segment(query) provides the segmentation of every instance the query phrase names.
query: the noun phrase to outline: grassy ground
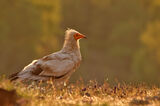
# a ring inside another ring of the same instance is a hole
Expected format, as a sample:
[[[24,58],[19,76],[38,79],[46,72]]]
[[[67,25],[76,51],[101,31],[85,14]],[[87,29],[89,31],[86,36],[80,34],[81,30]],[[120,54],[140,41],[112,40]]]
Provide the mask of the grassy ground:
[[[160,105],[160,88],[159,88],[155,86],[150,87],[145,85],[146,84],[119,84],[119,83],[114,86],[111,86],[106,82],[100,85],[95,81],[91,81],[87,83],[89,84],[85,84],[81,81],[77,81],[79,82],[73,84],[71,83],[65,87],[61,88],[54,87],[50,82],[46,85],[42,84],[34,85],[36,84],[29,85],[25,85],[21,83],[14,83],[14,84],[7,80],[3,78],[1,78],[0,83],[0,88],[1,88],[14,92],[14,88],[17,95],[12,97],[13,93],[7,97],[8,94],[4,95],[0,94],[1,97],[4,97],[1,99],[9,98],[13,99],[13,97],[17,104],[30,106],[50,106],[63,105],[67,105],[71,106],[76,104],[77,105],[103,105],[101,106],[118,105],[122,106],[125,105]],[[4,100],[0,100],[1,103],[5,101]]]

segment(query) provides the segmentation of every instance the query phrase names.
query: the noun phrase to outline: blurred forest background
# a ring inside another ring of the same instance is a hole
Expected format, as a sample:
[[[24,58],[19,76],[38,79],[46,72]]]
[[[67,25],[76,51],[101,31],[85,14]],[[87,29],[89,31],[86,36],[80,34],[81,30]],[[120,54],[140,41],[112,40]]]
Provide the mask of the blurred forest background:
[[[72,28],[77,30],[88,37],[88,40],[81,40],[81,48],[83,59],[81,66],[73,75],[70,81],[74,81],[82,77],[86,81],[93,79],[100,81],[108,80],[112,82],[116,79],[127,82],[132,81],[143,81],[151,83],[160,83],[160,0],[13,0],[0,0],[0,74],[10,74],[22,70],[24,66],[28,64],[33,60],[61,49],[64,38],[64,31],[68,28]]]

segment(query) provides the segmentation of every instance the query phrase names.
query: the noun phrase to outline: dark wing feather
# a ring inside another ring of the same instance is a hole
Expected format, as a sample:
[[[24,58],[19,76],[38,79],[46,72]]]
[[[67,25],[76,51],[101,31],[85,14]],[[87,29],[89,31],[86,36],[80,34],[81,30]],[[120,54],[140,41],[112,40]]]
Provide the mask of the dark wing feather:
[[[37,75],[39,75],[43,70],[41,67],[41,65],[37,65],[37,66],[32,72],[32,74]]]
[[[10,75],[9,75],[8,79],[11,81],[13,81],[19,78],[18,77],[17,74],[20,72],[15,72],[17,73],[14,73]]]
[[[68,72],[64,74],[59,76],[53,76],[41,75],[39,76],[45,77],[49,77],[53,79],[59,79],[64,77],[70,72]]]

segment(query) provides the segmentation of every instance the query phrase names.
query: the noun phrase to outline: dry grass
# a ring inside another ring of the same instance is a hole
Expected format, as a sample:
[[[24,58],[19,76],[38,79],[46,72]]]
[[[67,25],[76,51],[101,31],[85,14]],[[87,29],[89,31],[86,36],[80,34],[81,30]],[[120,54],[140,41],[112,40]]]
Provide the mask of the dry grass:
[[[61,88],[57,88],[50,83],[46,84],[39,84],[25,85],[21,83],[16,83],[14,84],[7,80],[2,78],[0,82],[0,88],[6,89],[7,90],[11,90],[15,89],[18,95],[16,100],[17,104],[31,106],[46,106],[67,105],[96,105],[101,105],[105,106],[112,105],[141,105],[160,105],[160,90],[158,87],[154,86],[150,87],[145,85],[146,84],[121,84],[119,83],[114,86],[111,86],[106,82],[100,85],[95,81],[91,81],[87,84],[84,84],[81,80],[76,83],[67,85],[66,87]]]

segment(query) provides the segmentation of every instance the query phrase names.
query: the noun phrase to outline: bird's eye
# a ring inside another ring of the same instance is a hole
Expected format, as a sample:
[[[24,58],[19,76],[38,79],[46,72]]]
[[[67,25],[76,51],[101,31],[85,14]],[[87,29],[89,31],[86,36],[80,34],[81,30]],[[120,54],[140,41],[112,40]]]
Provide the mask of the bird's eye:
[[[77,33],[73,36],[76,38],[80,37],[79,36],[79,34]]]

